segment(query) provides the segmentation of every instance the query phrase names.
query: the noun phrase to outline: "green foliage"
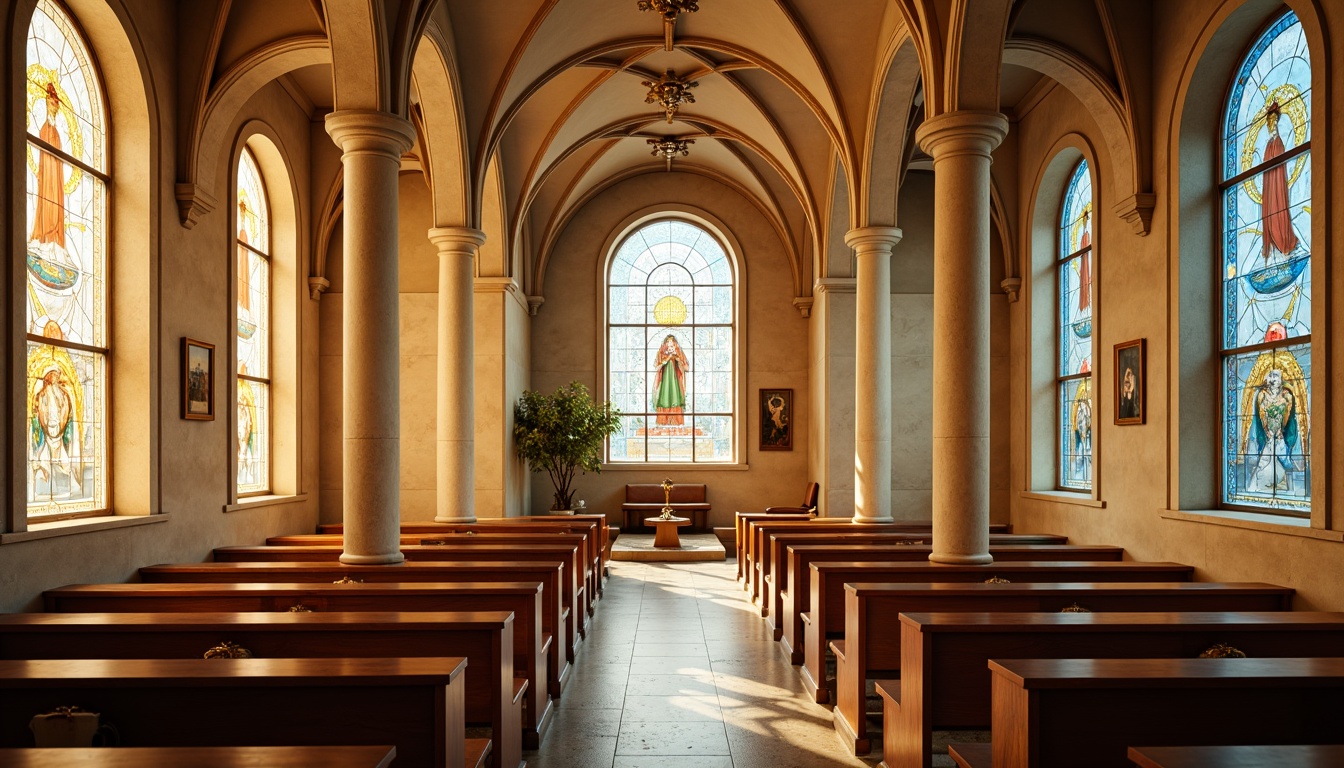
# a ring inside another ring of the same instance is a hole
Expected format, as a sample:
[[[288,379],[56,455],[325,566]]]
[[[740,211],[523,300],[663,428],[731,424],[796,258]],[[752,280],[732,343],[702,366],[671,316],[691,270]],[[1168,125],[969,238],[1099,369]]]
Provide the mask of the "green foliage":
[[[608,402],[595,404],[582,382],[574,381],[550,394],[526,390],[515,406],[513,434],[518,455],[528,461],[532,472],[548,472],[555,489],[553,509],[570,509],[574,492],[572,484],[576,472],[601,472],[603,442],[608,435],[619,431],[619,412]]]

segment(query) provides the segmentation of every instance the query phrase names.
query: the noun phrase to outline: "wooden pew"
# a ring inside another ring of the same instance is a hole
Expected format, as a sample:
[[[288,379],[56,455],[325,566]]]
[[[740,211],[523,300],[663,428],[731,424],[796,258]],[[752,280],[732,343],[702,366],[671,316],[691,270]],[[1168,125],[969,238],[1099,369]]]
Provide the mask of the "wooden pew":
[[[433,657],[460,656],[469,660],[465,678],[465,721],[489,726],[493,745],[491,766],[517,768],[522,764],[522,707],[527,679],[514,676],[513,614],[498,612],[413,613],[68,613],[0,614],[0,659],[198,659],[227,640],[259,658]]]
[[[769,573],[770,561],[769,536],[787,533],[886,533],[901,534],[900,538],[916,538],[927,542],[932,534],[925,531],[909,531],[909,524],[871,525],[856,526],[852,523],[820,523],[815,521],[804,523],[761,521],[749,525],[748,568],[749,590],[753,602],[761,600],[763,577]],[[1067,537],[1049,534],[990,534],[990,544],[1067,544]],[[855,531],[857,526],[863,530]]]
[[[1192,579],[1194,568],[1174,563],[1105,562],[1018,562],[983,565],[952,565],[927,562],[829,562],[814,562],[809,566],[811,610],[800,614],[804,639],[802,677],[804,685],[820,704],[828,701],[824,675],[827,641],[832,638],[843,638],[847,628],[846,582],[898,584],[939,582],[980,583],[995,577],[1018,583],[1045,582],[1186,582]],[[891,614],[893,635],[899,636],[899,625]]]
[[[744,582],[745,588],[746,571],[745,567],[746,557],[747,528],[749,523],[756,520],[770,519],[784,521],[802,522],[815,519],[812,514],[772,514],[761,512],[739,512],[734,513],[735,545],[735,557],[737,565],[737,580]]]
[[[277,584],[270,583],[214,584],[104,584],[70,585],[43,593],[47,612],[107,613],[242,612],[285,612],[301,606],[313,612],[398,612],[510,611],[514,613],[514,674],[524,676],[528,682],[523,723],[524,747],[535,748],[550,722],[551,700],[547,692],[547,651],[541,631],[541,584],[536,582],[495,582],[491,583]]]
[[[389,768],[396,756],[395,746],[342,746],[336,747],[314,746],[285,746],[281,747],[226,747],[92,748],[0,749],[0,764],[9,768],[143,768],[254,768],[262,766],[269,768]]]
[[[562,593],[573,597],[565,607],[570,609],[566,635],[567,640],[576,647],[580,638],[586,636],[587,614],[581,607],[586,597],[582,576],[581,555],[578,546],[558,542],[546,545],[504,544],[473,542],[438,545],[405,545],[400,548],[407,562],[516,561],[563,562],[565,587]],[[236,546],[216,548],[213,553],[215,562],[314,562],[337,563],[344,549],[339,546]]]
[[[884,703],[883,764],[887,768],[930,768],[933,730],[988,730],[991,724],[991,675],[986,664],[993,658],[1195,658],[1215,644],[1229,644],[1251,657],[1344,656],[1344,613],[1286,612],[1167,613],[901,613],[900,679],[877,682]],[[892,666],[882,656],[871,656],[867,664],[873,669]]]
[[[802,642],[800,614],[811,609],[808,591],[811,561],[847,561],[894,562],[927,560],[933,549],[929,544],[892,544],[884,540],[870,544],[829,544],[827,536],[813,537],[803,534],[782,534],[772,536],[771,550],[783,549],[783,556],[778,551],[772,556],[771,574],[765,582],[769,611],[766,622],[773,632],[776,640],[786,640],[786,650],[795,664],[802,664]],[[991,544],[989,550],[996,562],[1031,561],[1067,562],[1072,561],[1117,562],[1123,560],[1124,551],[1121,547],[1059,544]],[[825,543],[813,544],[818,539]]]
[[[844,637],[829,644],[836,657],[836,705],[832,717],[843,742],[861,755],[870,749],[865,712],[865,681],[900,670],[870,666],[873,659],[899,665],[902,653],[900,612],[980,612],[1013,613],[1036,612],[1057,613],[1075,603],[1096,612],[1243,611],[1289,611],[1293,590],[1266,584],[1230,584],[1199,582],[1143,583],[1109,583],[923,584],[845,584],[846,620]]]
[[[1162,747],[1129,747],[1127,758],[1139,768],[1283,768],[1287,766],[1302,768],[1325,768],[1344,765],[1344,745],[1274,745]]]
[[[559,697],[568,679],[575,650],[567,638],[568,610],[562,603],[564,583],[561,563],[555,562],[466,561],[462,562],[418,562],[395,565],[349,565],[341,563],[311,563],[293,562],[164,564],[144,567],[138,572],[144,583],[335,583],[347,579],[368,583],[426,582],[439,583],[534,580],[543,583],[542,632],[551,634],[554,639],[548,650],[548,691],[552,697]]]
[[[574,544],[577,548],[574,564],[577,580],[576,591],[583,596],[583,602],[574,604],[575,610],[583,610],[588,616],[592,615],[592,593],[588,590],[595,570],[589,551],[595,544],[590,536],[582,534],[571,534],[565,531],[504,533],[495,532],[481,533],[469,530],[427,534],[399,534],[401,546],[440,546],[533,545]],[[267,538],[266,547],[334,546],[343,546],[343,534],[300,534]]]
[[[463,708],[465,658],[424,658],[77,660],[0,661],[0,748],[31,745],[28,722],[34,715],[73,705],[102,714],[102,722],[114,724],[125,746],[229,746],[242,742],[253,746],[394,744],[402,765],[461,768],[467,763]]]
[[[1076,766],[1128,768],[1127,749],[1131,743],[1166,746],[1209,745],[1344,744],[1344,718],[1339,717],[1339,704],[1344,698],[1344,658],[1264,658],[1258,659],[1019,659],[988,662],[993,676],[992,764],[999,766]]]

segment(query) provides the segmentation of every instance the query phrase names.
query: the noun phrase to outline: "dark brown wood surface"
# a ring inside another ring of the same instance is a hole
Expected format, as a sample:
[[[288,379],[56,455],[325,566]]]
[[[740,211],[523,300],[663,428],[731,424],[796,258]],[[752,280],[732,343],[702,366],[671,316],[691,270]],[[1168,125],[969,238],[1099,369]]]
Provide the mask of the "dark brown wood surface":
[[[200,659],[207,650],[227,640],[262,658],[426,657],[461,656],[469,660],[465,676],[465,714],[468,722],[491,727],[496,767],[516,768],[522,760],[521,701],[515,701],[513,613],[505,612],[397,613],[78,613],[0,614],[0,659]]]
[[[423,612],[508,610],[514,613],[514,671],[528,680],[527,700],[523,724],[525,744],[532,747],[546,729],[551,712],[546,642],[541,631],[542,585],[536,582],[484,582],[480,583],[286,584],[253,583],[233,584],[111,584],[73,585],[44,592],[47,611],[91,613],[116,612],[151,613],[198,612],[285,612],[300,603],[314,612]]]
[[[0,749],[0,765],[12,768],[389,768],[396,754],[395,746],[370,746],[195,747],[52,749]]]
[[[883,756],[888,768],[926,768],[930,767],[933,730],[988,730],[991,722],[991,676],[987,664],[991,658],[1194,658],[1216,643],[1230,644],[1253,657],[1344,656],[1344,613],[1278,612],[1070,613],[902,613],[898,693],[884,700]],[[870,657],[866,664],[873,669],[891,668],[886,658]]]
[[[116,726],[123,746],[231,746],[243,742],[252,746],[394,744],[404,765],[462,767],[465,755],[463,702],[465,658],[336,658],[332,659],[60,660],[0,661],[0,748],[30,745],[29,721],[34,715],[72,704],[100,714],[102,722]]]
[[[1129,747],[1127,758],[1140,768],[1337,768],[1344,765],[1344,745],[1279,745],[1160,747]]]
[[[1029,765],[1043,767],[1088,765],[1098,768],[1129,768],[1128,745],[1179,746],[1202,745],[1344,744],[1344,718],[1338,717],[1344,698],[1344,658],[1249,659],[1019,659],[988,662],[993,676],[993,763],[1002,766]]]

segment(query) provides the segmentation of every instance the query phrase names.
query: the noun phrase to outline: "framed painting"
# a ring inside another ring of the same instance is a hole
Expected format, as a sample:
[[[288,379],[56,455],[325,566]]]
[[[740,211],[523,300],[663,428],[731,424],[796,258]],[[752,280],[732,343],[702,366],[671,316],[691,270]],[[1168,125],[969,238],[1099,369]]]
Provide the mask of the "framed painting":
[[[183,336],[182,341],[182,418],[190,420],[215,420],[214,401],[214,345]]]
[[[793,446],[793,389],[760,389],[760,422],[759,451],[791,451]]]
[[[1115,409],[1114,424],[1119,425],[1137,425],[1146,423],[1146,339],[1138,339],[1114,345],[1114,383]]]

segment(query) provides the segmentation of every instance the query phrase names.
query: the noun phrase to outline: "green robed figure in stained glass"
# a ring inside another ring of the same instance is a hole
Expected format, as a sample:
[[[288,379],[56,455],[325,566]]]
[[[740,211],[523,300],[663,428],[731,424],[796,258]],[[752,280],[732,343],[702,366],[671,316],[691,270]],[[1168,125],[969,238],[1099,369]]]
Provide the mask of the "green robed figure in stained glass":
[[[657,415],[656,423],[660,425],[682,425],[685,402],[685,374],[689,369],[688,359],[675,335],[668,333],[659,349],[655,363],[654,404]]]

